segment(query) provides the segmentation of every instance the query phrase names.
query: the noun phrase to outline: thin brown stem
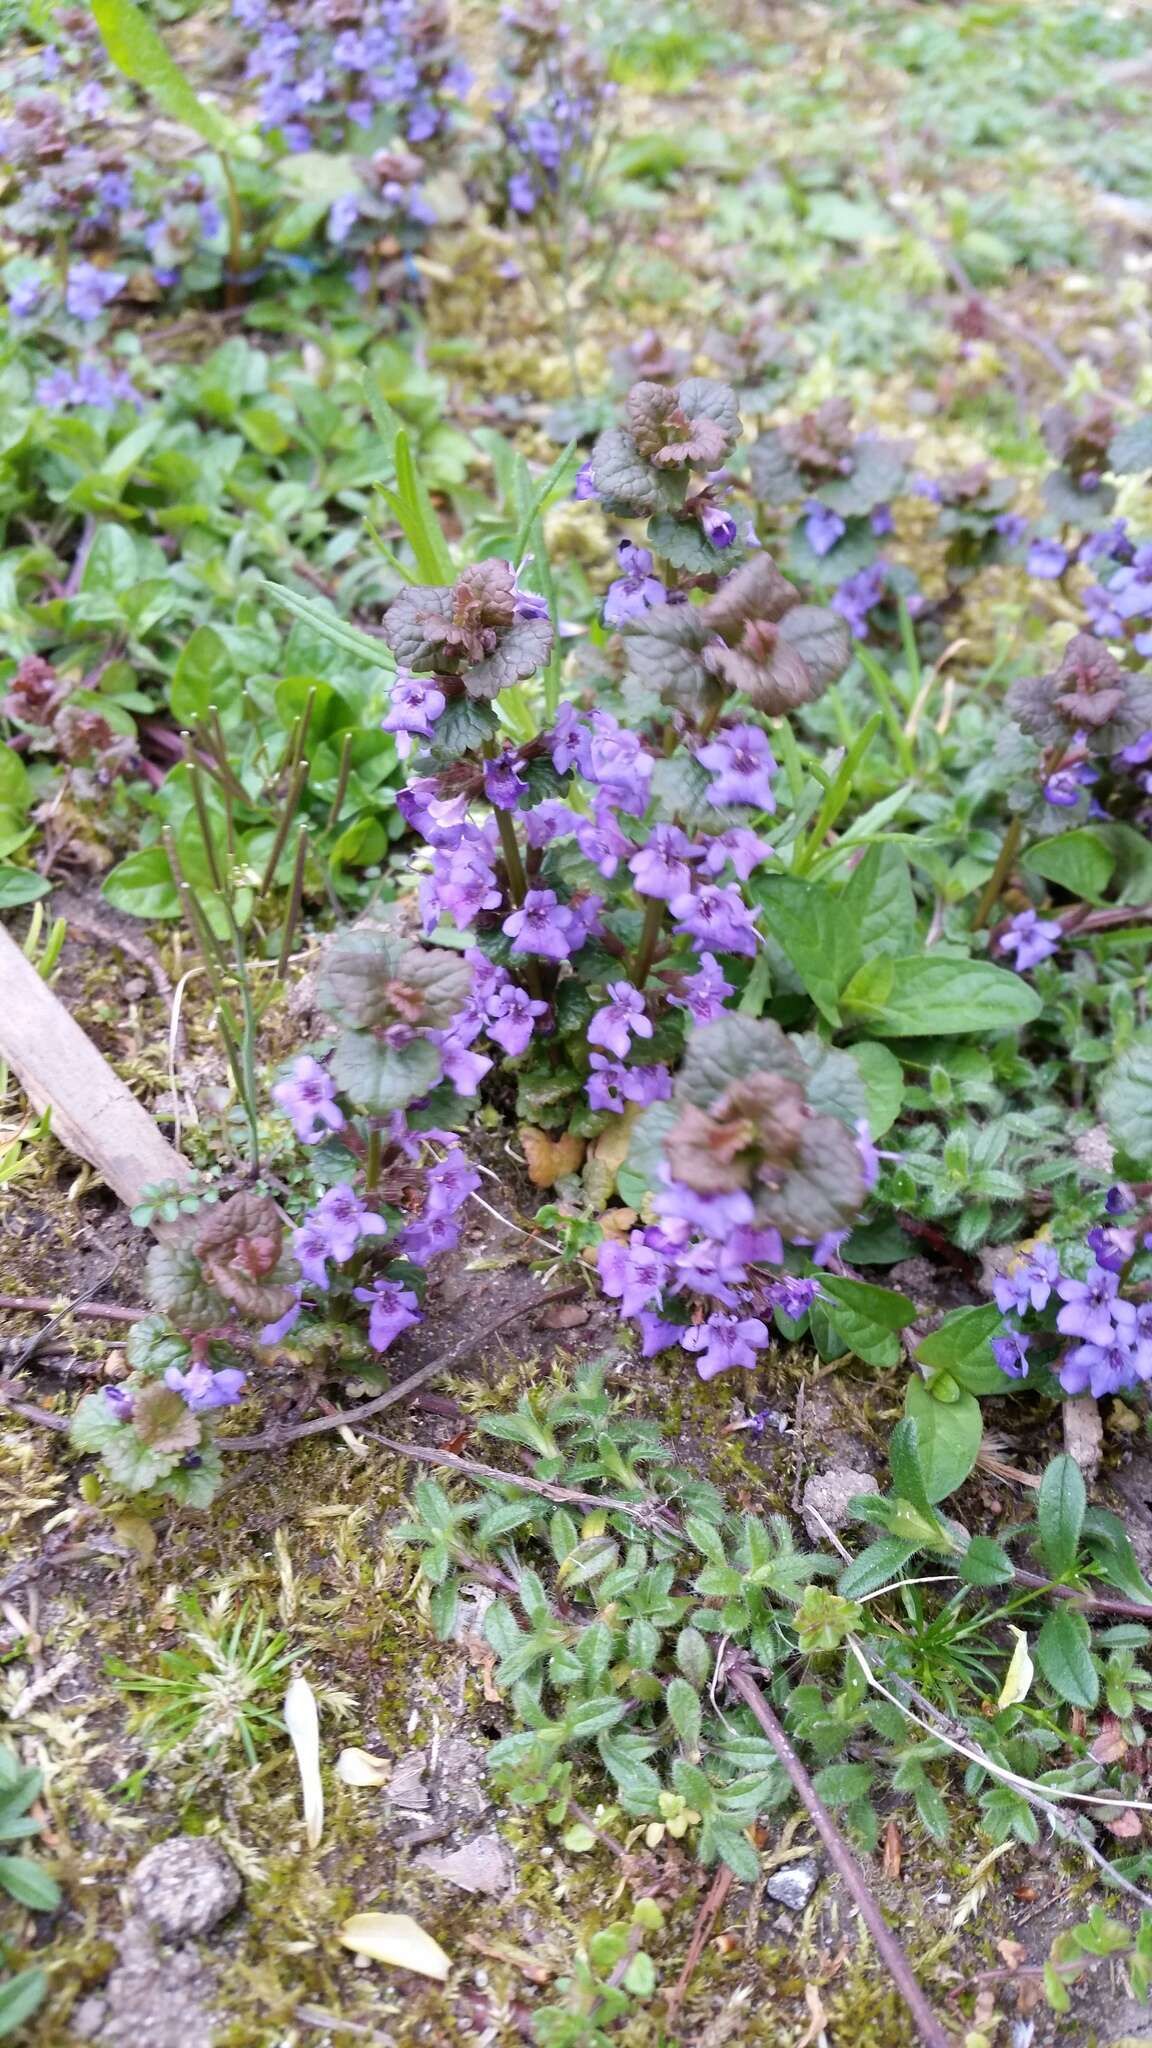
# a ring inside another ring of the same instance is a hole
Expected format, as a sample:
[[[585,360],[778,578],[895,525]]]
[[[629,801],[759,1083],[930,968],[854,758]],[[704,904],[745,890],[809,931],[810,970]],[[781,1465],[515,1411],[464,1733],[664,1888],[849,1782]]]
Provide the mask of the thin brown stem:
[[[981,930],[987,923],[1002,894],[1011,872],[1019,846],[1022,833],[1022,825],[1019,817],[1014,817],[1008,825],[995,866],[980,899],[972,927],[973,931]]]
[[[730,1672],[729,1686],[750,1710],[772,1746],[799,1799],[812,1820],[838,1877],[847,1889],[883,1961],[912,2016],[925,2048],[955,2048],[954,2042],[933,2011],[914,1976],[903,1948],[888,1926],[860,1868],[815,1789],[812,1780],[751,1672],[738,1666]]]
[[[648,902],[640,940],[631,976],[634,986],[643,990],[655,958],[666,905],[661,898],[651,898]]]

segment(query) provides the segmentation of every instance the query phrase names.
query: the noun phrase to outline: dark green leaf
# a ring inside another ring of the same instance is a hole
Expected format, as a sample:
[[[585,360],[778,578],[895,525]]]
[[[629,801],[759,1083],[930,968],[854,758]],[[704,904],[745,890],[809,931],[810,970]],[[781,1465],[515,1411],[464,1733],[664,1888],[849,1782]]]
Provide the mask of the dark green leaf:
[[[884,1537],[870,1545],[847,1566],[837,1583],[837,1591],[843,1598],[853,1600],[862,1598],[901,1576],[905,1567],[921,1546],[892,1537]]]
[[[917,1344],[914,1356],[935,1373],[946,1373],[970,1394],[980,1395],[1006,1391],[1007,1383],[991,1352],[990,1339],[1000,1333],[1004,1316],[994,1304],[949,1311],[936,1329]]]
[[[1035,1642],[1034,1651],[1035,1662],[1060,1699],[1073,1706],[1089,1709],[1095,1706],[1099,1692],[1099,1680],[1091,1655],[1091,1631],[1085,1615],[1067,1602],[1061,1602],[1048,1616]]]
[[[986,1037],[1019,1030],[1037,1017],[1043,1005],[1035,990],[1018,974],[982,961],[922,955],[899,959],[881,956],[865,964],[842,991],[843,1008],[851,1016],[859,1016],[864,1029],[880,1037],[929,1036],[976,1032]]]
[[[1075,1564],[1087,1501],[1083,1476],[1075,1460],[1065,1453],[1049,1462],[1043,1474],[1037,1496],[1037,1520],[1041,1550],[1046,1568],[1053,1579],[1062,1579]]]
[[[969,1392],[961,1391],[956,1401],[946,1402],[937,1399],[918,1377],[908,1382],[905,1399],[906,1414],[916,1421],[918,1450],[929,1502],[935,1504],[954,1491],[974,1468],[981,1444],[982,1424],[979,1402]]]
[[[1093,827],[1084,827],[1055,837],[1042,840],[1028,850],[1021,861],[1024,867],[1063,888],[1073,895],[1092,902],[1099,902],[1115,869],[1115,855]]]

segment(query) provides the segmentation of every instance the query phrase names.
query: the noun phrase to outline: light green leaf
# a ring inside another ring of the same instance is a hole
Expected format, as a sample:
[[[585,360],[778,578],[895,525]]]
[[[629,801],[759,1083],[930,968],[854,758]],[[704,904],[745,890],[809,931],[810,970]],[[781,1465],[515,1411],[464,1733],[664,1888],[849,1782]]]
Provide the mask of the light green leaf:
[[[1037,1520],[1041,1550],[1046,1568],[1053,1579],[1062,1579],[1075,1564],[1087,1503],[1084,1479],[1076,1461],[1065,1453],[1048,1462],[1037,1495]]]
[[[1055,883],[1073,895],[1091,902],[1099,902],[1115,868],[1115,856],[1098,832],[1092,827],[1084,827],[1055,837],[1042,840],[1023,856],[1022,867]]]
[[[926,1036],[978,1032],[985,1037],[1019,1030],[1038,1017],[1043,1004],[1036,992],[1020,975],[982,961],[922,955],[896,959],[884,955],[864,964],[843,990],[842,1005],[849,1017],[858,1017],[864,1029],[879,1037]]]
[[[979,1402],[968,1392],[961,1392],[958,1399],[947,1403],[937,1400],[918,1377],[908,1382],[905,1399],[905,1412],[917,1423],[917,1444],[929,1502],[935,1504],[953,1492],[974,1468],[981,1444],[982,1424]]]
[[[1089,1709],[1095,1706],[1099,1693],[1099,1680],[1091,1654],[1091,1631],[1086,1617],[1072,1605],[1062,1601],[1047,1617],[1035,1644],[1035,1661],[1060,1699],[1073,1706]]]
[[[143,10],[132,0],[92,0],[92,13],[111,62],[129,80],[145,89],[171,118],[198,133],[211,147],[225,154],[249,153],[244,139],[229,120],[199,98]]]
[[[915,1349],[915,1357],[935,1373],[946,1373],[970,1394],[980,1395],[1006,1391],[1007,1383],[991,1352],[990,1339],[999,1333],[1003,1323],[1002,1312],[993,1304],[963,1308],[948,1312],[936,1329],[923,1339]]]

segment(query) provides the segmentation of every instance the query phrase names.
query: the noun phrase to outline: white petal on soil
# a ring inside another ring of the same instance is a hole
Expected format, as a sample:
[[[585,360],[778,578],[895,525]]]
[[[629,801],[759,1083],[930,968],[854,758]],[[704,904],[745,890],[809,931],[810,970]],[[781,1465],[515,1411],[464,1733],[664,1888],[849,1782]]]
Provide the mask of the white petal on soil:
[[[343,1945],[376,1961],[423,1975],[442,1982],[446,1980],[451,1966],[449,1957],[435,1940],[408,1914],[366,1912],[352,1916],[340,1930],[339,1939]]]
[[[1034,1668],[1029,1652],[1028,1638],[1025,1632],[1009,1624],[1009,1631],[1017,1640],[997,1703],[998,1710],[1020,1703],[1026,1698],[1033,1682]]]
[[[324,1818],[324,1798],[320,1772],[319,1718],[316,1697],[308,1681],[301,1675],[292,1679],[286,1694],[283,1711],[285,1721],[295,1752],[303,1789],[303,1808],[308,1845],[315,1849],[321,1840]]]
[[[356,1787],[380,1787],[387,1783],[391,1777],[392,1767],[389,1760],[373,1756],[362,1748],[350,1747],[340,1751],[335,1768],[337,1777],[346,1785]]]

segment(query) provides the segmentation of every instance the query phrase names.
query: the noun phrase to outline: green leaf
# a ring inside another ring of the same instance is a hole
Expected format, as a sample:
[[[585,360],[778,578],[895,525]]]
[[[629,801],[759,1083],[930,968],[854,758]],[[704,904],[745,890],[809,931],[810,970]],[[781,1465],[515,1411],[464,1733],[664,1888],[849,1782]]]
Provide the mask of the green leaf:
[[[428,491],[414,464],[406,430],[401,428],[396,431],[393,453],[396,471],[395,491],[382,486],[382,493],[409,543],[420,575],[431,585],[450,585],[454,581],[456,569]]]
[[[1073,895],[1092,902],[1099,902],[1115,869],[1115,856],[1107,844],[1093,827],[1084,827],[1058,836],[1042,840],[1024,855],[1021,864],[1027,870],[1055,883]]]
[[[173,716],[183,724],[206,718],[212,705],[225,711],[238,695],[233,658],[219,634],[210,625],[201,625],[193,632],[177,660],[170,685],[169,700]]]
[[[427,1094],[440,1078],[442,1066],[439,1050],[423,1038],[398,1047],[389,1046],[368,1032],[345,1031],[338,1040],[330,1069],[339,1089],[348,1096],[355,1107],[375,1116],[403,1108]]]
[[[901,1576],[905,1567],[921,1546],[892,1537],[884,1537],[870,1545],[848,1565],[837,1583],[837,1592],[846,1599],[859,1600]]]
[[[791,876],[772,875],[755,882],[752,893],[759,909],[761,922],[787,955],[821,1015],[834,1027],[840,1023],[839,996],[860,961],[859,941],[850,913],[841,899],[822,884],[805,882]]]
[[[859,1017],[865,1030],[879,1037],[928,1036],[978,1032],[984,1037],[1020,1030],[1038,1016],[1043,1005],[1035,990],[1018,974],[982,961],[924,955],[893,959],[883,955],[864,964],[842,991],[843,1008],[850,1017]]]
[[[930,1505],[926,1490],[926,1481],[919,1454],[917,1425],[914,1419],[905,1416],[894,1428],[889,1444],[889,1462],[893,1488],[897,1496],[928,1512]]]
[[[905,1399],[905,1413],[916,1422],[918,1450],[929,1502],[935,1504],[955,1490],[974,1468],[981,1444],[982,1424],[979,1402],[968,1392],[962,1391],[957,1400],[945,1403],[937,1399],[918,1377],[908,1382]]]
[[[627,1711],[626,1703],[616,1695],[603,1695],[591,1699],[571,1702],[564,1717],[564,1726],[568,1740],[584,1741],[608,1729],[622,1719]]]
[[[13,909],[38,900],[51,891],[52,883],[48,878],[15,866],[0,866],[0,910]]]
[[[291,588],[265,578],[264,585],[274,603],[308,625],[321,637],[363,663],[393,671],[395,667],[395,658],[386,643],[367,634],[341,620],[329,605],[301,596]]]
[[[904,1074],[899,1060],[888,1047],[875,1040],[862,1040],[851,1047],[851,1055],[863,1080],[867,1098],[867,1119],[872,1140],[879,1139],[888,1131],[898,1116],[904,1100]]]
[[[437,1639],[447,1641],[452,1637],[459,1609],[459,1581],[454,1575],[433,1588],[429,1601],[429,1613]]]
[[[872,844],[842,890],[840,901],[854,925],[861,958],[866,961],[882,954],[898,958],[911,955],[917,936],[917,912],[908,863],[898,847],[888,844]]]
[[[92,13],[111,62],[129,80],[145,89],[171,118],[199,134],[211,147],[225,154],[236,153],[239,137],[233,124],[199,98],[144,12],[131,0],[92,0]]]
[[[1107,1071],[1099,1092],[1099,1108],[1113,1143],[1138,1165],[1152,1167],[1152,1030],[1145,1028],[1134,1035],[1131,1042]]]
[[[915,1304],[901,1294],[860,1281],[822,1273],[820,1283],[827,1316],[847,1348],[864,1361],[880,1367],[898,1365],[902,1353],[896,1332],[908,1325],[915,1316]]]
[[[115,866],[104,880],[101,893],[115,908],[145,920],[179,917],[181,905],[167,853],[161,845],[140,849]]]
[[[934,1373],[946,1373],[970,1394],[984,1395],[1006,1391],[1006,1377],[997,1366],[990,1347],[991,1339],[999,1333],[1003,1322],[1002,1312],[993,1304],[949,1311],[936,1329],[917,1344],[914,1356]]]
[[[977,1586],[987,1586],[1011,1582],[1015,1577],[1015,1568],[1007,1552],[991,1538],[985,1535],[977,1535],[971,1539],[967,1550],[956,1566],[958,1574],[966,1583]]]
[[[21,756],[9,747],[0,752],[0,808],[23,812],[30,801],[31,787],[27,769]]]
[[[1142,1572],[1130,1539],[1121,1519],[1110,1511],[1093,1507],[1086,1511],[1083,1522],[1083,1544],[1100,1576],[1129,1598],[1145,1604],[1152,1603],[1152,1586]]]
[[[866,1797],[875,1779],[875,1772],[871,1766],[863,1763],[833,1763],[818,1771],[813,1780],[814,1788],[825,1804],[834,1807],[845,1806],[859,1798]]]
[[[1099,1679],[1090,1652],[1091,1632],[1086,1617],[1068,1602],[1062,1602],[1048,1616],[1036,1640],[1033,1655],[1036,1663],[1060,1699],[1073,1706],[1090,1709],[1096,1705],[1099,1692]]]
[[[1037,1520],[1041,1552],[1049,1575],[1054,1579],[1062,1579],[1075,1564],[1087,1503],[1085,1483],[1077,1462],[1065,1453],[1051,1460],[1045,1469],[1037,1496]]]
[[[725,1863],[740,1883],[755,1884],[760,1874],[760,1861],[758,1853],[746,1835],[737,1829],[713,1826],[711,1833],[711,1843],[720,1861]]]
[[[58,1883],[35,1862],[23,1857],[0,1856],[0,1887],[20,1904],[33,1911],[51,1911],[60,1903],[62,1894]]]
[[[0,2037],[6,2038],[24,2024],[37,2011],[47,1993],[47,1977],[42,1969],[32,1968],[0,1980]]]
[[[702,1712],[699,1697],[695,1689],[684,1677],[674,1677],[669,1682],[666,1692],[665,1701],[669,1717],[679,1739],[692,1751],[699,1745],[702,1722]]]
[[[1115,475],[1137,474],[1152,471],[1152,416],[1147,415],[1120,428],[1114,436],[1108,449],[1108,468]]]

